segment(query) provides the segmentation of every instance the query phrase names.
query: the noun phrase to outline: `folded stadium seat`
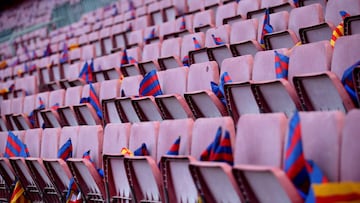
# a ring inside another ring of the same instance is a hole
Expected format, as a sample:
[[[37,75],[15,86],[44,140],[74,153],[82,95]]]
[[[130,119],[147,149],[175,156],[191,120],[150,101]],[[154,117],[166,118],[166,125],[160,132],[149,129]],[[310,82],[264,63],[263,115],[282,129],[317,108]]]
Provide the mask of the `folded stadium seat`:
[[[341,82],[343,72],[357,61],[359,57],[355,54],[360,50],[357,46],[360,37],[355,35],[339,38],[336,42],[332,56],[331,51],[332,48],[328,41],[322,42],[296,47],[293,51],[290,58],[294,55],[298,55],[294,59],[290,59],[289,66],[289,80],[292,80],[301,102],[302,108],[307,111],[319,111],[338,110],[346,112],[354,108],[354,105]],[[318,89],[324,90],[319,93]],[[329,70],[331,64],[331,73]],[[316,49],[321,51],[315,51]]]
[[[100,21],[95,22],[92,27],[92,32],[88,33],[91,34],[93,32],[101,30],[103,26],[103,20],[98,20]]]
[[[97,107],[96,108],[89,102],[91,101],[84,103],[79,103],[75,105],[73,105],[73,109],[76,116],[77,122],[78,120],[79,125],[99,125],[102,123],[100,113],[102,113],[101,108],[101,101],[99,97],[100,89],[100,84],[98,83],[94,83],[93,85],[92,83],[93,91],[91,88],[89,84],[83,86],[82,94],[81,95],[81,99],[86,98],[91,98],[93,104],[94,102]],[[96,95],[93,94],[95,93]],[[97,99],[98,101],[95,100]]]
[[[235,22],[231,24],[230,40],[230,49],[232,53],[233,56],[238,56],[250,54],[254,56],[258,51],[262,51],[263,49],[260,44],[257,40],[258,28],[258,19],[250,19],[248,20],[241,21],[239,22]]]
[[[175,33],[176,31],[176,20],[174,19],[175,20],[171,20],[160,24],[159,27],[159,36],[161,39],[165,39],[170,38],[167,36],[171,36],[170,35]],[[163,37],[166,36],[166,38]]]
[[[103,163],[105,178],[105,183],[107,194],[107,198],[111,201],[124,201],[132,199],[132,195],[126,174],[124,162],[124,156],[120,153],[123,147],[129,148],[128,147],[131,125],[130,123],[126,123],[120,124],[108,123],[104,129],[103,152]]]
[[[49,62],[51,65],[47,67],[50,69],[48,69],[50,76],[50,81],[48,85],[47,85],[49,90],[54,90],[59,88],[59,86],[57,82],[64,78],[64,73],[59,63],[60,59],[60,58],[59,54],[54,54],[49,57]]]
[[[204,0],[197,1],[191,0],[186,0],[187,2],[188,10],[186,14],[193,14],[203,11],[205,7],[204,6]]]
[[[118,15],[114,17],[112,16],[107,18],[103,20],[103,28],[107,28],[111,27],[114,23],[115,18],[118,16],[122,16],[123,15],[119,14]]]
[[[57,108],[64,106],[65,99],[65,95],[66,91],[63,89],[58,89],[60,90],[55,90],[50,92],[49,95],[49,100],[48,104],[49,108],[46,109],[41,111],[40,114],[44,122],[44,127],[47,128],[57,128],[62,127],[62,122],[61,124],[60,118],[57,112]]]
[[[83,34],[78,37],[78,44],[80,47],[85,46],[89,44],[89,37],[90,33],[88,34]]]
[[[220,69],[221,69],[221,64],[224,59],[232,57],[232,55],[228,45],[230,40],[230,25],[221,25],[215,28],[211,28],[207,30],[205,40],[205,45],[207,48],[207,54],[210,61],[216,61]],[[192,54],[196,54],[195,50]],[[195,59],[198,56],[194,56]]]
[[[195,33],[186,35],[182,38],[181,51],[181,59],[183,63],[186,63],[187,59],[189,65],[195,63],[194,59],[190,57],[190,51],[197,50],[197,53],[201,53],[200,51],[201,49],[202,53],[206,53],[206,47],[204,47],[205,43],[205,34],[202,32],[198,32],[200,33]],[[204,59],[200,58],[197,62],[201,62],[208,61],[208,58],[206,54],[205,56],[207,57]],[[202,56],[205,54],[200,54],[198,55]]]
[[[99,57],[105,55],[102,52],[101,42],[100,39],[99,35],[99,31],[94,31],[90,33],[89,32],[88,38],[88,42],[94,46],[95,50],[95,57]]]
[[[148,9],[147,13],[149,14],[150,18],[150,25],[159,25],[165,22],[165,19],[163,11],[161,8],[160,2],[151,2],[147,7]]]
[[[126,49],[127,59],[129,63],[124,65],[119,65],[121,66],[120,69],[121,72],[124,77],[132,76],[141,75],[141,73],[138,67],[138,62],[141,62],[142,58],[141,60],[142,53],[141,55],[141,48],[138,46],[135,47],[130,49]],[[124,57],[124,55],[123,57],[124,51],[122,54],[122,58]]]
[[[119,96],[121,83],[119,79],[115,79],[113,80],[109,80],[101,82],[100,87],[99,100],[102,110],[102,112],[107,112],[107,106],[102,104],[109,100],[113,100]]]
[[[289,16],[289,12],[285,11],[278,11],[280,12],[273,13],[269,15],[270,20],[270,24],[274,33],[282,32],[288,30]],[[261,40],[263,30],[264,22],[264,15],[260,18],[258,18],[258,27],[257,32],[258,30],[257,37],[259,43]],[[266,45],[265,43],[265,47],[267,48]],[[282,48],[284,47],[279,47]]]
[[[103,70],[104,66],[105,59],[106,60],[107,60],[106,56],[100,56],[102,57],[98,57],[94,59],[93,64],[94,64],[94,68],[93,75],[96,82],[101,82],[106,80],[105,78],[105,74]]]
[[[52,43],[51,45],[50,43],[50,48],[53,54],[54,53],[58,53],[59,52],[59,48],[57,43]]]
[[[69,51],[69,63],[71,64],[81,61],[81,54],[82,48],[78,47],[75,48],[70,50]]]
[[[69,189],[69,184],[72,177],[70,170],[68,166],[64,160],[56,157],[48,158],[43,157],[43,163],[46,169],[48,174],[51,181],[55,186],[60,193],[63,200],[66,196]],[[72,157],[81,158],[84,152],[78,152],[78,146],[82,140],[80,142],[79,135],[79,126],[70,126],[66,127],[62,127],[60,136],[57,148],[54,149],[58,150],[62,146],[70,139],[72,144]],[[88,143],[87,141],[83,141],[83,143]],[[89,140],[93,137],[89,136]],[[83,151],[89,150],[88,148]],[[92,144],[97,144],[98,140],[97,142]]]
[[[212,61],[213,62],[207,62],[195,64],[191,65],[189,70],[187,86],[187,91],[184,95],[184,97],[195,117],[195,118],[206,117],[216,117],[227,116],[228,113],[224,105],[211,89],[211,82],[218,84],[220,80],[219,79],[219,70],[218,66],[216,62]]]
[[[111,33],[110,27],[106,27],[104,28],[103,28],[99,31],[100,45],[102,53],[102,55],[106,55],[110,54],[112,49],[113,49],[114,45],[113,46],[113,41]]]
[[[143,29],[139,30],[131,31],[131,32],[127,34],[127,44],[126,48],[129,48],[142,47],[144,43],[144,30]]]
[[[11,120],[8,118],[12,118],[11,117],[12,112],[11,111],[12,99],[8,99],[6,100],[2,100],[1,103],[1,112],[0,123],[1,131],[5,131],[5,132],[11,129],[12,125],[11,124]],[[10,124],[9,122],[10,121]]]
[[[360,2],[355,0],[351,0],[343,3],[341,3],[333,0],[329,0],[326,7],[325,18],[325,20],[331,22],[336,26],[341,23],[342,19],[341,15],[339,13],[341,10],[345,11],[351,15],[351,16],[355,16],[360,14]]]
[[[180,54],[182,39],[180,38],[175,38],[171,39],[167,39],[162,42],[161,47],[161,53],[157,60],[159,65],[160,70],[165,70],[179,67],[183,66],[183,65],[180,58]]]
[[[30,171],[25,162],[25,158],[21,157],[10,157],[9,160],[11,165],[14,170],[16,176],[19,180],[22,186],[27,193],[27,197],[32,201],[43,201],[43,192],[37,183],[31,175]],[[24,144],[26,144],[30,156],[35,157],[40,157],[42,133],[43,130],[40,128],[32,129],[26,130],[23,140]],[[45,198],[44,199],[46,202]]]
[[[231,77],[232,82],[224,85],[224,89],[227,108],[232,118],[233,118],[236,123],[242,115],[249,114],[256,114],[261,112],[261,111],[252,92],[252,86],[251,88],[253,69],[254,58],[250,55],[245,55],[237,57],[225,59],[222,64],[221,75],[222,75],[226,72],[228,72],[230,79]]]
[[[82,85],[86,82],[79,78],[80,71],[80,67],[81,69],[85,63],[86,62],[82,62],[78,61],[74,63],[67,66],[63,68],[64,74],[64,79],[60,80],[59,82],[60,86],[64,89],[66,89],[70,87]]]
[[[151,25],[150,20],[150,16],[146,15],[141,17],[136,18],[136,19],[132,25],[134,30],[138,30],[143,29],[150,26]]]
[[[164,201],[164,197],[163,190],[160,173],[157,163],[157,150],[158,144],[159,122],[141,122],[132,124],[130,133],[129,142],[129,150],[134,151],[140,146],[144,143],[146,145],[149,155],[145,156],[125,156],[124,163],[126,167],[125,168],[129,183],[135,202],[148,201]]]
[[[358,162],[354,162],[352,158],[357,157],[360,153],[359,148],[354,144],[359,142],[359,135],[356,133],[359,127],[356,121],[359,120],[360,112],[359,110],[351,110],[346,116],[344,120],[344,126],[342,132],[341,142],[340,163],[340,181],[344,182],[347,181],[353,181],[355,182],[360,180],[360,174],[354,169],[358,164]]]
[[[210,28],[215,27],[215,14],[213,10],[207,10],[203,11],[197,12],[194,14],[193,24],[193,28],[194,32],[204,32],[204,33]]]
[[[95,46],[93,45],[87,45],[80,48],[82,49],[81,53],[81,61],[88,61],[94,58],[95,56],[96,58],[95,51]]]
[[[290,12],[295,6],[293,2],[294,1],[284,0],[261,0],[261,8],[268,8],[272,10],[272,12],[277,13],[275,12],[285,11]]]
[[[1,193],[0,194],[0,198],[3,199],[7,199],[4,201],[8,201],[10,199],[17,180],[18,180],[8,158],[2,157],[0,159],[0,170],[1,178],[2,180],[0,185],[5,187],[4,188],[0,188]],[[25,132],[26,131],[12,131],[15,135],[19,137],[22,142],[23,140]],[[5,147],[8,135],[8,132],[1,132],[1,136],[5,137],[4,149],[3,147],[2,149],[2,153],[5,152]]]
[[[186,154],[178,156],[164,156],[162,163],[162,166],[164,181],[168,181],[164,188],[169,188],[169,192],[174,191],[176,196],[171,195],[170,197],[175,198],[180,202],[188,199],[191,202],[196,202],[199,200],[209,202],[242,202],[242,198],[238,188],[236,188],[235,182],[225,176],[230,173],[231,167],[228,165],[218,163],[219,167],[211,169],[207,172],[201,174],[203,180],[208,180],[211,182],[215,181],[219,184],[217,186],[223,189],[215,191],[212,188],[217,187],[212,184],[207,185],[206,191],[201,191],[196,186],[203,186],[203,181],[199,181],[196,175],[199,175],[198,171],[194,168],[195,164],[203,164],[211,167],[213,163],[201,161],[198,161],[202,153],[213,141],[219,127],[229,132],[231,145],[234,146],[235,136],[235,127],[233,121],[230,117],[223,117],[219,118],[199,118],[194,123],[191,138],[190,156],[186,156]],[[219,171],[224,168],[226,170],[225,174]],[[182,174],[182,176],[174,175],[177,173]],[[186,185],[189,186],[185,188],[181,185]],[[165,177],[165,175],[170,175],[169,177]],[[221,195],[217,195],[216,193],[221,193]],[[211,197],[207,195],[213,195]]]
[[[85,24],[87,25],[82,24],[77,26],[73,26],[77,28],[74,31],[74,36],[77,37],[81,37],[82,35],[90,33],[92,30],[92,25],[89,23]],[[81,23],[80,20],[79,23]]]
[[[236,11],[238,4],[235,2],[231,2],[220,6],[218,6],[216,13],[215,23],[216,27],[218,27],[227,23],[224,23],[224,19],[230,18],[236,16]],[[220,2],[220,0],[215,0],[217,1],[211,0],[206,0],[205,3],[205,4],[208,2]]]
[[[322,8],[320,4],[313,4],[306,6],[292,9],[290,13],[288,26],[288,30],[267,34],[264,37],[265,45],[266,49],[270,49],[289,48],[293,47],[301,38],[300,37],[299,30],[302,28],[309,27],[320,24],[325,22],[323,13]],[[326,39],[328,39],[330,29],[326,29],[324,33],[319,34],[319,36],[325,36]],[[270,25],[272,22],[270,17],[270,19]]]
[[[58,108],[58,112],[62,126],[75,126],[79,125],[74,112],[73,110],[73,106],[79,104],[81,98],[83,86],[76,86],[74,87],[70,87],[66,89],[64,106]]]
[[[91,160],[84,158],[74,157],[76,158],[69,158],[67,161],[70,170],[81,193],[82,193],[82,197],[88,201],[105,201],[106,197],[105,188],[103,178],[99,173],[97,169],[101,168],[102,162],[103,138],[103,128],[98,125],[96,126],[83,126],[79,127],[78,143],[76,151],[78,155],[88,151],[89,149]]]
[[[49,61],[49,57],[44,57],[40,59],[39,59],[36,64],[38,71],[40,90],[40,91],[45,90],[47,90],[48,87],[45,85],[48,84],[51,82],[49,70],[50,65],[51,61]]]
[[[126,48],[128,43],[127,40],[128,40],[127,38],[130,32],[123,29],[123,24],[116,24],[111,27],[111,34],[112,38],[113,48],[111,51],[112,53],[117,51],[122,50]]]
[[[112,26],[117,25],[124,22],[124,17],[123,13],[121,13],[113,17],[113,19]]]
[[[20,77],[24,77],[25,67],[24,67],[26,63],[22,64],[21,64],[14,66],[13,71],[14,75],[13,73],[13,79],[20,78]]]
[[[120,64],[119,61],[121,61],[121,57],[120,53],[115,53],[113,54],[112,54],[105,56],[106,60],[104,60],[103,65],[104,65],[103,69],[105,74],[105,79],[108,80],[119,79],[121,76],[120,68]]]
[[[137,8],[135,14],[137,17],[141,17],[147,14],[148,12],[148,8],[145,4],[144,6],[141,6]]]
[[[340,180],[340,173],[341,139],[342,131],[344,124],[344,120],[345,114],[339,111],[329,111],[327,112],[306,112],[300,113],[301,128],[304,157],[315,162],[323,172],[330,182],[336,182]],[[318,126],[324,126],[320,128]]]
[[[164,17],[166,21],[170,21],[175,20],[177,16],[182,15],[182,14],[187,12],[186,1],[187,0],[180,0],[176,1],[170,0],[163,0],[161,1],[160,2],[160,7],[163,9]]]
[[[142,54],[142,61],[138,63],[138,67],[140,72],[143,76],[147,74],[149,72],[153,70],[160,70],[159,65],[157,59],[160,57],[161,53],[161,43],[159,42],[148,44],[144,46]]]
[[[26,96],[27,95],[35,94],[40,91],[39,90],[38,85],[38,81],[36,76],[29,76],[27,77],[15,79],[15,88],[13,94],[14,92],[14,97]]]
[[[11,80],[13,75],[13,67],[8,67],[4,69],[3,74],[3,79],[4,81]]]

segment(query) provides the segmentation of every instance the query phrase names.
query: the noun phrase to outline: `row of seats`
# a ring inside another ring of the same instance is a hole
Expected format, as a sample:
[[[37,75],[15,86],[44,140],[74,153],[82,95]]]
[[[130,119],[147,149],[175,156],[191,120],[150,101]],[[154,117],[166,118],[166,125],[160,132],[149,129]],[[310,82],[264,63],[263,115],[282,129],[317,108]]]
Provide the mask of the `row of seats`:
[[[285,49],[277,50],[281,53],[289,53],[288,79],[277,79],[275,69],[275,55],[273,50],[258,52],[255,56],[249,55],[234,57],[225,59],[219,67],[215,61],[192,64],[189,68],[185,67],[174,68],[156,72],[163,95],[155,97],[138,97],[140,84],[144,76],[139,73],[125,77],[120,81],[116,79],[103,81],[95,84],[104,115],[104,122],[98,121],[86,121],[85,124],[105,124],[115,122],[128,122],[151,121],[166,119],[197,118],[204,117],[214,117],[231,115],[236,122],[241,115],[252,113],[284,112],[290,117],[295,110],[312,111],[338,110],[347,112],[356,106],[346,92],[340,81],[345,70],[359,60],[357,53],[360,34],[340,38],[337,42],[333,51],[329,41],[324,41],[298,46],[291,50]],[[22,96],[2,101],[1,114],[9,122],[5,115],[23,113],[28,114],[39,106],[35,103],[42,94],[51,95],[54,99],[47,104],[48,96],[41,98],[49,109],[58,102],[59,107],[68,106],[75,106],[79,104],[81,98],[87,97],[89,85],[85,85],[81,94],[82,86],[78,86],[26,96]],[[211,82],[219,83],[221,77],[226,71],[229,75],[233,82],[225,85],[225,96],[227,105],[225,107],[211,90]],[[71,66],[74,70],[79,71],[79,67]],[[22,78],[32,78],[34,83],[34,76]],[[75,125],[82,123],[79,119]],[[78,72],[73,75],[75,80]],[[66,121],[59,123],[74,123]],[[17,129],[11,127],[7,129]]]
[[[261,202],[273,202],[277,200],[283,202],[302,202],[294,187],[282,171],[284,159],[284,147],[287,140],[288,120],[282,112],[273,114],[253,115],[242,116],[236,125],[230,117],[212,118],[169,120],[158,122],[150,122],[115,124],[108,124],[103,131],[102,126],[76,126],[59,128],[37,129],[22,131],[14,131],[28,147],[31,158],[10,158],[11,167],[5,158],[1,158],[0,170],[3,179],[2,184],[11,184],[16,175],[19,179],[31,201],[64,199],[72,173],[84,198],[88,201],[98,201],[107,199],[111,201],[144,201],[197,202],[199,196],[210,202],[239,202],[247,200],[257,200]],[[331,182],[348,181],[359,181],[358,162],[353,161],[360,153],[356,144],[359,140],[357,122],[360,118],[360,111],[354,110],[345,116],[341,111],[300,113],[302,142],[305,157],[314,161],[321,169]],[[213,140],[219,126],[224,130],[229,130],[234,160],[234,168],[224,163],[199,162],[200,155]],[[66,162],[57,159],[57,150],[71,137],[74,157]],[[133,151],[143,143],[147,145],[150,156],[131,157],[120,155],[120,151],[124,146]],[[181,137],[179,156],[164,155],[179,136]],[[103,180],[90,161],[81,158],[83,153],[89,149],[94,165],[104,169],[105,175]],[[7,132],[0,133],[1,148],[5,149]]]

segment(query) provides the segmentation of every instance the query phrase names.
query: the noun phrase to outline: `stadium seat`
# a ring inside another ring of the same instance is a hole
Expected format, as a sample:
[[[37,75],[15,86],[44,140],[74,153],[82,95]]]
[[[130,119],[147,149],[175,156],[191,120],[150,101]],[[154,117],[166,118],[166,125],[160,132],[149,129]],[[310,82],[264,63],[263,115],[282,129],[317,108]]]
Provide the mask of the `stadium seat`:
[[[144,76],[149,72],[153,70],[159,70],[159,65],[157,61],[157,60],[160,56],[161,52],[161,43],[157,43],[153,42],[155,43],[148,44],[144,46],[142,54],[142,60],[138,65],[140,73]]]
[[[231,2],[220,6],[219,5],[216,11],[215,23],[216,27],[218,27],[226,23],[222,22],[225,20],[223,19],[234,17],[232,16],[236,16],[236,13],[237,5],[239,5],[235,2]]]
[[[208,29],[212,27],[215,27],[215,15],[213,10],[206,10],[204,11],[198,12],[194,14],[193,26],[194,32],[204,32],[204,34],[207,30]],[[197,5],[200,5],[199,2],[196,2]]]
[[[82,86],[77,86],[75,87],[71,87],[66,89],[64,106],[58,108],[58,112],[60,119],[61,122],[63,126],[77,126],[78,124],[75,114],[73,110],[73,105],[79,104],[80,102],[81,97],[83,88]]]
[[[58,108],[64,106],[65,96],[65,92],[67,92],[63,89],[61,89],[59,90],[51,91],[49,94],[49,105],[47,109],[41,111],[40,114],[44,122],[44,127],[47,128],[58,128],[62,126],[57,110]]]
[[[160,70],[165,70],[173,68],[175,68],[183,66],[180,57],[181,44],[182,40],[181,38],[176,38],[172,39],[168,39],[162,42],[161,53],[161,57],[157,58]]]
[[[200,62],[208,61],[208,57],[207,54],[205,46],[204,48],[205,42],[205,34],[202,32],[198,33],[197,33],[186,35],[182,38],[181,51],[181,59],[183,62],[185,58],[188,57],[189,59],[189,64]],[[201,56],[200,59],[195,60],[195,58],[191,58],[189,52],[196,50],[199,52],[200,50],[202,51],[201,54],[197,54]],[[195,48],[194,37],[200,45],[200,49],[199,50],[196,46]],[[202,57],[205,56],[205,58]]]

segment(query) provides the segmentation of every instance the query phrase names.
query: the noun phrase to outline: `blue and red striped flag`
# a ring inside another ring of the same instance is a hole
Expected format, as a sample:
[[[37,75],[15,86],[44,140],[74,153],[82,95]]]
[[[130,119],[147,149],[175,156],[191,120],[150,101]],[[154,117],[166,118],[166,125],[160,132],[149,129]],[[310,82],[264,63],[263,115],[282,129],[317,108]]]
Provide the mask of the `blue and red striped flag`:
[[[129,65],[130,64],[137,64],[138,62],[134,57],[130,56],[128,56]]]
[[[227,83],[232,82],[231,78],[228,73],[229,72],[224,72],[221,76],[219,85],[212,81],[211,82],[211,88],[214,93],[220,100],[224,105],[226,105],[226,101],[224,95],[225,97],[224,89],[224,85]]]
[[[45,104],[41,97],[38,97],[39,102],[39,106],[37,108],[30,112],[29,116],[28,114],[28,119],[32,126],[35,126],[35,116],[34,114],[36,110],[41,110],[46,108]]]
[[[57,111],[60,106],[60,104],[59,103],[55,103],[52,107],[51,105],[51,110]]]
[[[149,156],[150,154],[145,143],[142,143],[142,144],[139,148],[135,150],[133,154],[136,156]]]
[[[212,157],[210,157],[210,159],[211,161],[222,162],[228,163],[229,165],[233,165],[233,160],[234,162],[232,151],[232,149],[230,135],[229,130],[228,132],[226,129],[225,134],[220,143],[220,144],[215,151]]]
[[[87,151],[83,153],[83,157],[81,158],[89,160],[93,165],[97,171],[99,175],[103,178],[104,177],[104,173],[102,169],[101,168],[97,168],[94,161],[92,159],[90,155],[90,150]]]
[[[142,96],[156,96],[161,95],[163,94],[161,90],[160,84],[157,77],[156,70],[153,70],[147,73],[146,74],[140,84],[139,91],[139,95]]]
[[[51,55],[52,53],[51,46],[50,48],[50,43],[48,43],[44,52],[43,57],[46,57]]]
[[[90,83],[89,86],[90,87],[89,90],[89,96],[88,101],[95,110],[97,114],[97,115],[101,120],[103,116],[102,114],[101,107],[101,106],[98,96],[94,88],[92,83]]]
[[[279,79],[288,79],[288,71],[289,57],[276,51],[274,51],[275,55],[275,68],[276,78]]]
[[[147,41],[152,39],[156,37],[155,28],[153,28],[146,38],[143,40]]]
[[[213,142],[211,142],[205,150],[201,153],[200,158],[201,161],[210,161],[212,157],[213,157],[216,150],[220,144],[222,132],[222,128],[223,127],[219,126],[214,138]]]
[[[36,67],[36,63],[31,63],[30,68],[29,66],[28,72],[31,72],[36,71],[37,65]]]
[[[71,139],[69,138],[60,148],[58,151],[58,158],[62,159],[62,160],[66,161],[67,159],[72,157],[72,153],[73,149]]]
[[[201,49],[201,45],[200,44],[196,38],[196,37],[191,38],[193,39],[194,46],[195,50]]]
[[[336,40],[340,37],[344,36],[344,23],[342,20],[337,27],[333,30],[332,35],[330,41],[331,46],[334,47],[335,45]],[[351,16],[345,11],[341,11],[339,12],[343,20],[347,17]]]
[[[314,185],[312,184],[319,184],[328,183],[328,179],[327,178],[323,173],[320,168],[316,163],[311,160],[307,160],[306,165],[310,178],[311,183],[311,187],[310,188],[305,202],[308,203],[313,203],[317,202],[316,200],[316,196],[312,186]]]
[[[128,27],[126,28],[125,32],[131,32],[132,30],[132,23],[128,23]]]
[[[32,53],[32,60],[39,58],[38,57],[35,50],[33,50]]]
[[[224,45],[225,44],[221,38],[219,37],[217,37],[213,34],[211,35],[213,40],[216,46],[217,45]]]
[[[69,57],[68,52],[68,47],[66,43],[65,44],[64,42],[63,47],[60,60],[59,59],[60,63],[64,63],[68,61]]]
[[[289,126],[289,131],[286,148],[285,155],[284,170],[287,175],[296,187],[300,191],[307,193],[308,188],[304,188],[309,181],[310,181],[308,172],[306,166],[306,162],[304,156],[301,137],[301,127],[299,113],[296,111],[290,121]]]
[[[181,138],[180,135],[175,141],[167,152],[166,155],[179,155],[179,151]]]
[[[126,49],[124,49],[122,55],[122,57],[120,63],[120,67],[122,67],[127,64],[129,64],[127,53]]]
[[[83,79],[86,83],[91,83],[93,82],[93,78],[94,66],[93,61],[92,59],[90,64],[87,63],[87,60],[85,63],[81,71],[80,70],[79,78]]]
[[[9,131],[8,134],[7,141],[5,149],[4,157],[8,158],[13,157],[18,157],[23,147],[23,144],[21,140],[11,131]]]
[[[341,81],[345,89],[355,104],[359,105],[358,102],[357,95],[355,89],[355,85],[354,81],[353,74],[354,69],[358,66],[360,66],[360,60],[345,70],[341,79]]]
[[[185,55],[182,60],[183,65],[185,66],[189,66],[190,65],[189,62],[190,64],[189,60],[189,56],[187,55]]]
[[[181,18],[180,26],[180,30],[185,30],[186,28],[186,20],[184,14]]]
[[[295,7],[300,7],[299,0],[293,0]]]
[[[260,44],[264,49],[265,47],[264,37],[267,33],[268,34],[273,32],[273,29],[270,23],[270,10],[268,9],[266,9],[264,17],[263,25],[262,30],[260,42]]]
[[[28,148],[26,144],[23,144],[21,150],[19,154],[19,157],[30,157],[30,154]]]

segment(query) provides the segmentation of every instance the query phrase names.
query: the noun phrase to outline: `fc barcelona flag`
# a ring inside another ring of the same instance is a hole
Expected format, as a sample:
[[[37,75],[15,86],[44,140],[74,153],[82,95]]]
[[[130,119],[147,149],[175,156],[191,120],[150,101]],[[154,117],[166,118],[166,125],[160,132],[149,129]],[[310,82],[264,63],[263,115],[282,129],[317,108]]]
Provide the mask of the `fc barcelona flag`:
[[[200,158],[201,161],[211,161],[211,159],[213,156],[216,150],[220,144],[221,137],[222,133],[222,128],[223,127],[219,126],[214,139],[213,142],[211,142],[205,150],[201,153]]]
[[[86,61],[79,75],[79,78],[83,79],[86,83],[90,83],[93,82],[93,76],[94,68],[93,61],[92,59],[90,64],[89,65]]]
[[[175,141],[167,152],[166,155],[179,155],[179,150],[181,138],[180,135]]]
[[[140,84],[139,91],[139,95],[142,96],[155,96],[162,95],[162,93],[160,85],[156,72],[156,70],[152,70],[146,74]]]
[[[73,157],[72,156],[72,151],[73,151],[71,139],[69,138],[60,148],[58,152],[58,158],[63,159],[65,161],[69,158]]]
[[[360,66],[360,60],[358,61],[350,67],[345,70],[341,79],[341,81],[345,89],[355,104],[359,105],[357,99],[357,95],[355,89],[355,85],[353,77],[353,70],[358,66]]]
[[[211,35],[216,46],[217,45],[224,45],[225,44],[221,38],[219,37],[217,37],[213,34]]]
[[[225,134],[220,143],[220,144],[215,151],[213,157],[210,157],[211,162],[212,161],[223,162],[230,164],[228,165],[233,165],[233,158],[231,142],[230,136],[230,132],[226,130],[225,133]]]
[[[193,41],[195,50],[201,49],[201,46],[198,40],[194,37],[193,36]]]
[[[260,42],[260,44],[264,49],[265,47],[264,37],[267,33],[268,34],[273,32],[273,29],[270,23],[270,13],[269,9],[266,9],[264,17],[263,25],[262,30]]]
[[[276,51],[274,51],[275,55],[275,68],[276,78],[279,79],[288,79],[288,71],[289,57]]]
[[[91,105],[95,110],[99,118],[102,119],[103,115],[102,116],[101,106],[98,96],[96,93],[96,92],[92,84],[92,83],[89,84],[90,88],[89,93],[89,98],[88,100]]]
[[[142,144],[139,148],[134,151],[134,155],[137,156],[149,156],[150,154],[145,143],[142,143]]]
[[[13,132],[9,131],[8,133],[7,142],[6,144],[4,157],[8,158],[13,157],[18,157],[23,147],[23,143],[22,142]]]

